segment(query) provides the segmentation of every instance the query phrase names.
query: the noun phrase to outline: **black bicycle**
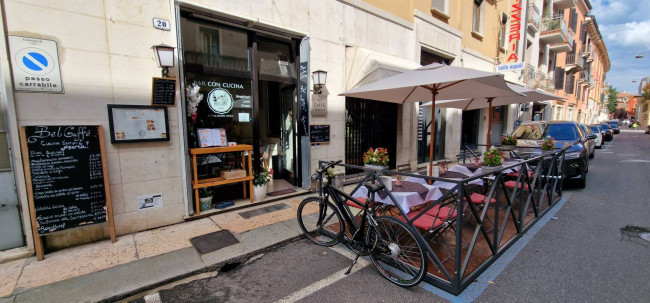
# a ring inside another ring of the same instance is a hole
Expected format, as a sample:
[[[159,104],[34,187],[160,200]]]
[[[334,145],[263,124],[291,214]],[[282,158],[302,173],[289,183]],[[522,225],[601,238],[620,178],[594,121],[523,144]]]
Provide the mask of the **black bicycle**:
[[[302,231],[312,242],[327,247],[335,245],[341,241],[357,255],[346,274],[350,272],[360,256],[369,256],[374,265],[384,277],[393,283],[403,287],[413,287],[423,280],[427,270],[428,262],[423,243],[415,235],[415,231],[411,228],[399,217],[378,214],[374,197],[377,192],[383,190],[384,186],[376,172],[372,171],[364,179],[363,184],[368,190],[368,195],[366,199],[356,199],[332,186],[333,177],[327,171],[342,162],[340,160],[335,162],[321,162],[318,169],[311,179],[319,181],[319,196],[304,199],[299,206],[297,212],[298,223]],[[349,205],[362,210],[356,215],[352,214]],[[325,175],[326,181],[322,181]]]

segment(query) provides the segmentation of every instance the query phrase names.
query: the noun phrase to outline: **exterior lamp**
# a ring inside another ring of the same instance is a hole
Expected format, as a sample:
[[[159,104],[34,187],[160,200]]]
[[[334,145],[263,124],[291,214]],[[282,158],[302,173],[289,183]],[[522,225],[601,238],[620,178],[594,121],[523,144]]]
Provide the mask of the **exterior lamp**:
[[[156,57],[158,65],[162,70],[162,77],[168,77],[169,67],[174,67],[174,47],[168,45],[162,44],[152,46],[152,49],[154,49],[154,53]]]
[[[326,84],[327,72],[321,70],[317,70],[312,73],[312,77],[314,85],[314,89],[313,90],[315,94],[321,94],[322,92],[322,87]]]

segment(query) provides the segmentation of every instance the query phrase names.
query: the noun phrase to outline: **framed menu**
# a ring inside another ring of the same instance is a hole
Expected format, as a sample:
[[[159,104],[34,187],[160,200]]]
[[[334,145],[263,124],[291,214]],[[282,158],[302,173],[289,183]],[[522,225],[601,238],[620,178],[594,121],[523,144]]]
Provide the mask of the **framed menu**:
[[[115,105],[109,104],[108,109],[111,143],[126,143],[156,141],[170,141],[167,108],[162,106],[130,105]]]

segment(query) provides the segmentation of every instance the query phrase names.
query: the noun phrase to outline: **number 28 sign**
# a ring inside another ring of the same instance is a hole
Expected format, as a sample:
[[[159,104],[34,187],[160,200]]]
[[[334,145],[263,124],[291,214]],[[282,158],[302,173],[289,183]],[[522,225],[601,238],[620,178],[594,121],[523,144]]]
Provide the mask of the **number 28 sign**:
[[[162,30],[169,31],[171,30],[171,26],[169,21],[167,20],[157,18],[153,18],[153,24],[154,28]]]

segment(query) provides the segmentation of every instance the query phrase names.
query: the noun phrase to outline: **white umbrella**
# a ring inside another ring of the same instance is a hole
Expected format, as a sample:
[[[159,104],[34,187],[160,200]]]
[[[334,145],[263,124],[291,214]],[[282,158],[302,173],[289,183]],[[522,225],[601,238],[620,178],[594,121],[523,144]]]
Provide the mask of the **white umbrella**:
[[[521,95],[509,88],[504,80],[503,75],[466,68],[449,66],[445,64],[434,63],[365,85],[340,94],[344,96],[397,103],[418,102],[432,100],[431,120],[432,124],[430,151],[430,164],[433,160],[433,148],[435,135],[434,126],[436,97],[440,100],[463,99],[490,97],[516,96]]]
[[[488,119],[488,130],[486,144],[490,144],[492,117],[492,106],[499,106],[548,100],[566,100],[566,99],[552,94],[524,87],[520,85],[509,83],[506,85],[512,90],[520,94],[516,96],[492,97],[484,97],[468,99],[452,100],[446,100],[438,102],[434,105],[439,107],[456,108],[466,110],[471,110],[485,108],[489,108]],[[427,103],[425,106],[431,104]]]

